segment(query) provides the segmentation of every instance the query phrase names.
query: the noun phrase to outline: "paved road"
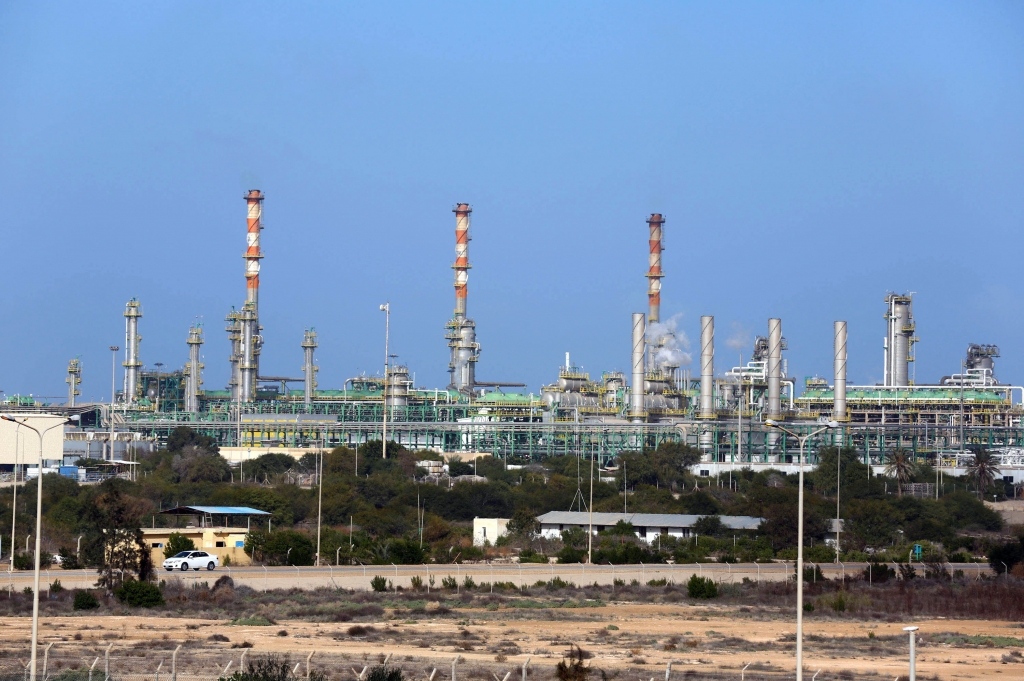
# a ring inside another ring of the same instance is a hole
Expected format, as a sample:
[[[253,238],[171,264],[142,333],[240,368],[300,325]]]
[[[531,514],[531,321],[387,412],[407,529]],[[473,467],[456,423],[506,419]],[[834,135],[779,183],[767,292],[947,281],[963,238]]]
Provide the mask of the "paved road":
[[[384,576],[395,586],[409,587],[413,576],[420,577],[426,587],[433,577],[433,588],[441,588],[443,578],[454,577],[460,585],[470,576],[477,583],[509,582],[517,586],[529,585],[557,577],[577,585],[590,584],[610,585],[615,580],[646,582],[664,579],[669,583],[684,584],[694,573],[724,583],[742,582],[744,578],[754,581],[781,581],[793,574],[793,563],[773,563],[652,565],[510,564],[470,564],[405,566],[277,567],[248,566],[184,572],[158,570],[159,578],[212,583],[222,575],[230,575],[236,585],[246,585],[259,590],[297,588],[309,589],[322,587],[364,590],[370,589],[370,580],[376,575]],[[52,569],[41,573],[42,588],[58,579],[64,588],[88,588],[96,583],[96,571]],[[823,576],[831,579],[862,574],[866,563],[820,563]],[[0,588],[23,589],[32,585],[32,571],[0,573]],[[950,570],[962,569],[967,576],[993,575],[987,564],[946,564]],[[923,572],[923,566],[915,564],[919,572]]]

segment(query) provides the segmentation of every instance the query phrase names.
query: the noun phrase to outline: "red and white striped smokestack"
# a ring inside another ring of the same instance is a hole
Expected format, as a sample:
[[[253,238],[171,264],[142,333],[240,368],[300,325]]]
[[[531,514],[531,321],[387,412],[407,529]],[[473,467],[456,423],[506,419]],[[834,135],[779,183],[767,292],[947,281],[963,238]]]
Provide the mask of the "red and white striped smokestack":
[[[260,191],[255,189],[249,191],[245,198],[248,210],[247,219],[247,248],[245,256],[246,263],[247,301],[257,305],[258,299],[260,261],[263,257],[260,248],[260,232],[262,228],[262,203],[264,196]]]
[[[650,230],[649,244],[650,248],[648,277],[649,283],[648,294],[649,302],[648,323],[655,323],[660,321],[660,300],[661,280],[663,276],[661,261],[661,256],[663,248],[662,241],[663,235],[662,228],[664,220],[661,214],[655,213],[647,220]]]
[[[466,317],[468,271],[471,267],[468,260],[468,251],[470,216],[472,210],[467,203],[458,203],[453,211],[456,215],[456,260],[452,267],[455,271],[455,280],[456,304],[454,313],[456,317]]]

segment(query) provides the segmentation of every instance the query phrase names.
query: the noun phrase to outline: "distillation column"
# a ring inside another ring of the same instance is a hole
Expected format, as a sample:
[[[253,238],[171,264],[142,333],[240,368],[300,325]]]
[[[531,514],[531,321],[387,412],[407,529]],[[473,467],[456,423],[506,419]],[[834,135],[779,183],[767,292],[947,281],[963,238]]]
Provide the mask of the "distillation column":
[[[255,398],[256,384],[259,373],[259,358],[262,341],[260,334],[258,307],[258,298],[260,261],[263,257],[260,247],[260,233],[262,229],[262,203],[265,197],[259,190],[250,190],[245,197],[247,205],[247,249],[244,257],[246,264],[245,272],[247,291],[246,301],[240,314],[241,330],[240,386],[239,399],[244,402],[250,402]]]
[[[318,368],[314,363],[314,350],[318,345],[317,334],[313,328],[305,330],[304,339],[301,345],[304,355],[303,371],[304,377],[304,404],[307,406],[311,405],[317,383],[315,378]]]
[[[649,243],[649,269],[646,275],[648,279],[648,323],[655,323],[660,322],[660,302],[661,280],[663,276],[662,265],[663,235],[663,228],[664,220],[661,214],[653,213],[647,221],[650,230]]]
[[[68,384],[68,394],[67,407],[75,407],[76,403],[76,396],[80,395],[78,387],[81,383],[81,364],[79,358],[74,358],[69,361],[67,372],[68,376],[66,380]]]
[[[224,320],[228,323],[224,330],[228,333],[231,350],[229,358],[230,366],[230,377],[228,387],[231,393],[231,400],[237,402],[240,397],[241,378],[240,374],[241,352],[241,320],[239,312],[232,308]]]
[[[636,423],[643,420],[645,403],[644,394],[645,368],[644,364],[645,352],[645,315],[641,313],[632,313],[631,391],[631,416]]]
[[[912,345],[918,340],[914,337],[915,325],[912,314],[912,299],[910,295],[898,295],[890,292],[886,297],[887,310],[886,314],[887,326],[887,335],[883,345],[885,361],[884,384],[890,387],[895,386],[900,387],[909,385],[909,362],[913,361],[911,354]]]
[[[139,372],[142,365],[140,359],[139,344],[142,338],[138,332],[138,321],[142,316],[141,304],[134,297],[126,305],[124,316],[126,320],[126,341],[125,348],[126,358],[122,365],[125,369],[124,388],[123,395],[126,404],[134,403],[138,398],[138,388]]]
[[[713,389],[714,367],[714,316],[701,316],[701,368],[699,418],[711,419],[715,417],[715,410]]]
[[[848,420],[846,398],[847,374],[847,321],[834,321],[834,396],[833,419],[837,421],[844,421]]]
[[[199,412],[198,392],[202,383],[201,372],[204,365],[200,362],[201,354],[201,347],[204,342],[202,327],[197,323],[190,328],[187,340],[189,355],[189,360],[186,371],[185,412]]]
[[[770,318],[769,323],[769,348],[767,372],[768,392],[767,418],[777,420],[782,418],[781,397],[781,357],[782,343],[781,320],[777,318]]]
[[[471,207],[465,203],[458,203],[453,211],[456,215],[456,261],[452,266],[454,270],[455,306],[453,317],[446,325],[446,337],[451,354],[449,363],[450,383],[449,387],[464,392],[472,393],[475,385],[475,366],[479,358],[480,347],[475,338],[475,322],[467,317],[468,272],[470,268],[468,252]]]

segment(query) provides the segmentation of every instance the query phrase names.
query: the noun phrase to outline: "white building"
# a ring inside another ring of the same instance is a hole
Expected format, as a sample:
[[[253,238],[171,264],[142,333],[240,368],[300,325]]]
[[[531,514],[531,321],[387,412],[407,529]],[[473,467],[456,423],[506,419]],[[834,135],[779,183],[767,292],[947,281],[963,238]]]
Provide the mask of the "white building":
[[[474,518],[473,527],[473,542],[474,546],[483,546],[485,542],[489,542],[493,545],[499,537],[504,536],[507,532],[507,525],[510,519],[498,518]]]
[[[625,513],[600,513],[596,512],[592,514],[593,530],[595,534],[610,528],[621,521],[632,524],[637,537],[649,542],[661,535],[677,537],[690,537],[693,527],[700,518],[705,517],[700,515]],[[586,512],[551,511],[536,518],[541,524],[541,535],[546,538],[558,539],[563,531],[577,526],[587,532],[591,522],[591,514]],[[764,518],[745,516],[719,516],[724,528],[729,530],[744,531],[757,530]]]

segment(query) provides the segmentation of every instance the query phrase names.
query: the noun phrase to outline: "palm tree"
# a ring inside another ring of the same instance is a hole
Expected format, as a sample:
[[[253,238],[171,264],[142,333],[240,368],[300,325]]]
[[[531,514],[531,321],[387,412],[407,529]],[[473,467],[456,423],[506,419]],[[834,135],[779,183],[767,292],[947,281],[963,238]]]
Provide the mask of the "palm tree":
[[[896,478],[899,497],[902,496],[902,491],[903,485],[909,483],[913,476],[914,470],[914,464],[909,454],[905,449],[900,448],[893,451],[890,455],[885,467],[885,474]]]
[[[968,477],[977,483],[979,498],[983,499],[985,489],[992,485],[998,472],[998,466],[991,452],[984,450],[979,450],[974,453],[974,458],[966,467]]]

